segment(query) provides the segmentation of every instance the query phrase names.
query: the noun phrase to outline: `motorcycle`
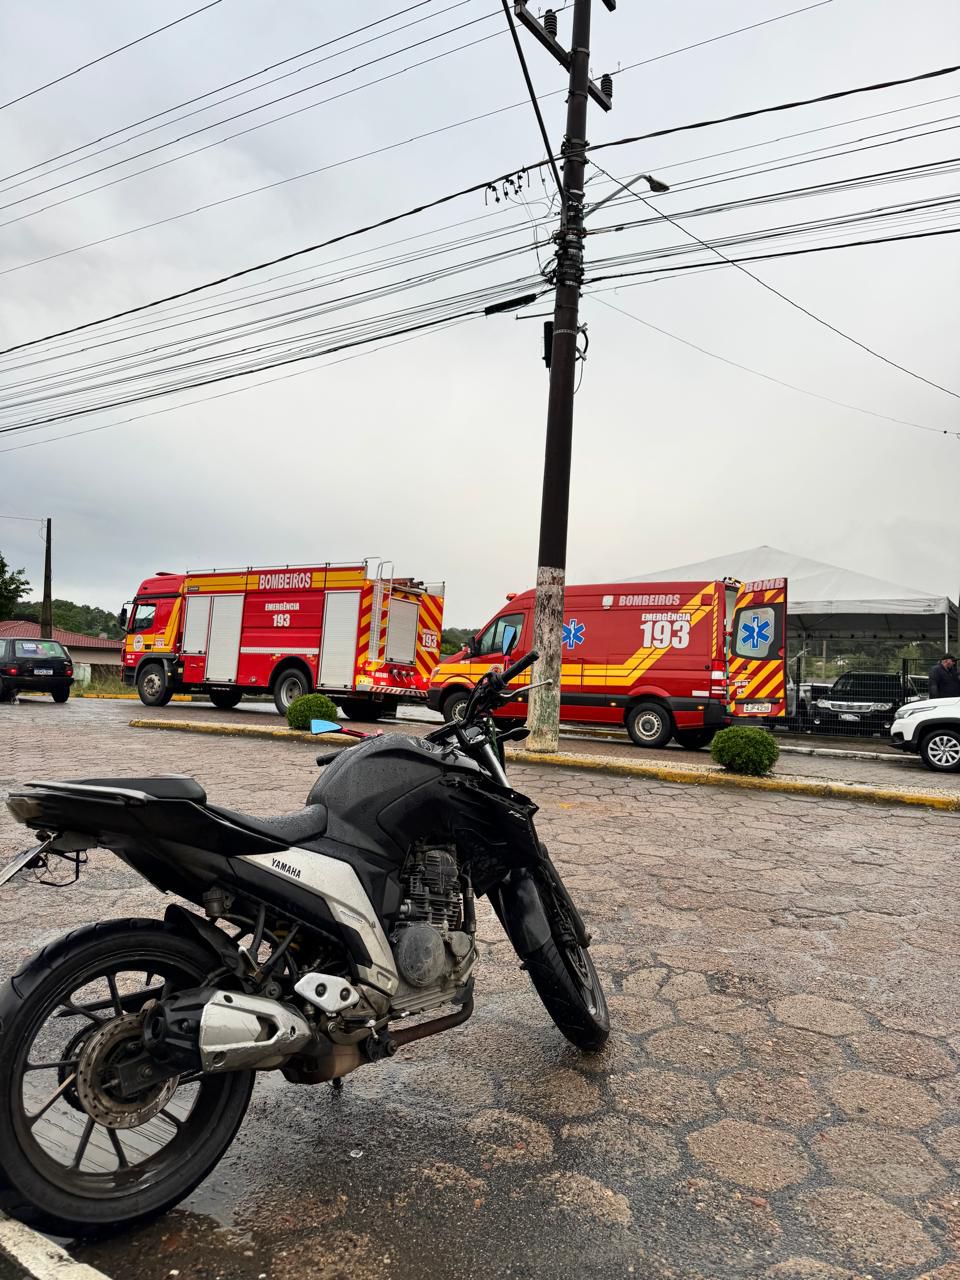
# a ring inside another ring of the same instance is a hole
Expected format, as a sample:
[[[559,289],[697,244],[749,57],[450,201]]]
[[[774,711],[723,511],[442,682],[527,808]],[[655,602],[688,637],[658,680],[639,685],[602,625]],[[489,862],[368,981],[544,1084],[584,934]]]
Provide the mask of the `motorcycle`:
[[[32,868],[44,881],[65,862],[77,879],[90,848],[107,848],[159,890],[201,907],[203,914],[172,902],[161,919],[117,919],[78,928],[35,954],[0,990],[0,1208],[57,1234],[84,1235],[131,1227],[175,1206],[216,1167],[244,1119],[257,1071],[278,1070],[292,1084],[340,1083],[350,1071],[385,1060],[403,1046],[463,1024],[474,1010],[477,898],[487,897],[555,1025],[581,1051],[599,1051],[610,1033],[606,999],[588,951],[590,936],[534,826],[535,803],[509,786],[503,744],[527,736],[523,726],[499,730],[491,712],[517,694],[507,686],[538,658],[532,651],[504,671],[491,670],[478,682],[461,718],[419,737],[382,733],[316,757],[323,769],[299,812],[265,820],[211,804],[195,779],[179,775],[28,783],[8,796],[8,809],[40,839],[0,872],[0,884]],[[338,731],[335,723],[314,722],[314,732]],[[516,634],[504,644],[506,664]]]

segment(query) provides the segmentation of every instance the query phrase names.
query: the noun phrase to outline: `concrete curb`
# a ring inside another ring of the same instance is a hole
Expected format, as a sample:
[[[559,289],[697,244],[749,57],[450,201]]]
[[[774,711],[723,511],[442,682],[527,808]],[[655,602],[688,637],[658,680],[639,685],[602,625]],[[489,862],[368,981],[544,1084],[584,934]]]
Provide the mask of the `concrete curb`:
[[[253,738],[328,744],[338,743],[343,746],[347,746],[360,739],[346,739],[340,734],[315,735],[308,732],[288,729],[273,729],[250,726],[220,724],[215,722],[199,722],[152,719],[136,719],[129,722],[131,728],[153,729],[219,736]]]
[[[647,765],[612,758],[576,756],[568,753],[542,754],[522,751],[510,752],[510,758],[519,763],[534,765],[543,764],[677,783],[694,784],[830,798],[865,801],[872,803],[929,807],[948,812],[960,811],[960,796],[880,788],[867,785],[784,777],[751,777],[728,773],[718,768]]]
[[[17,1221],[0,1214],[0,1260],[5,1259],[16,1267],[20,1276],[34,1280],[110,1280],[104,1273],[84,1263],[77,1262],[62,1248],[38,1232]]]
[[[718,768],[642,764],[610,757],[587,757],[566,753],[543,754],[511,749],[508,758],[514,762],[536,766],[564,767],[594,772],[675,783],[728,787],[740,789],[885,804],[925,807],[947,812],[960,812],[960,796],[890,789],[857,784],[782,777],[746,777],[725,772]],[[204,734],[218,736],[329,743],[343,739],[337,734],[315,736],[308,733],[289,730],[153,719],[130,721],[130,727]]]

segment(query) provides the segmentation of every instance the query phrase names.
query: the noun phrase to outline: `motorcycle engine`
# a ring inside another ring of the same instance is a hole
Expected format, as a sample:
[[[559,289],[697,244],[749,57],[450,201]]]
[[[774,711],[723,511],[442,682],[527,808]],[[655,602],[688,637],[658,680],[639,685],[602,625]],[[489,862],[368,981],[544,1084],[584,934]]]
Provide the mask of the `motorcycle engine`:
[[[404,897],[391,939],[398,972],[406,989],[404,995],[415,998],[402,1001],[409,1010],[426,1007],[416,996],[433,990],[442,995],[464,983],[475,958],[473,937],[463,929],[464,911],[458,865],[452,851],[442,848],[416,848],[406,868],[403,879]]]

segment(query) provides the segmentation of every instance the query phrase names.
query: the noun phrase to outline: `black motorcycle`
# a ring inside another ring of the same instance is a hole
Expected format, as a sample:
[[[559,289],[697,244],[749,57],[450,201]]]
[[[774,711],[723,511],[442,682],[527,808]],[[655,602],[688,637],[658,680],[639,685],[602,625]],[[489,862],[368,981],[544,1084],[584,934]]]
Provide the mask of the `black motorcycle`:
[[[386,734],[317,757],[324,770],[297,813],[265,820],[210,804],[197,781],[179,776],[28,783],[7,798],[14,817],[39,833],[40,844],[21,853],[0,875],[0,884],[31,867],[43,879],[65,865],[77,877],[90,847],[108,848],[157,888],[197,905],[204,915],[171,903],[162,920],[122,919],[82,927],[46,946],[0,990],[0,1207],[57,1234],[82,1234],[127,1227],[178,1204],[218,1164],[245,1116],[256,1071],[278,1069],[293,1084],[332,1082],[417,1040],[461,1025],[473,1012],[477,896],[487,896],[550,1015],[565,1036],[584,1051],[598,1050],[607,1040],[610,1018],[589,950],[589,934],[533,826],[536,804],[510,788],[504,772],[503,742],[526,736],[525,728],[497,729],[491,710],[517,695],[506,686],[536,660],[534,651],[501,673],[491,671],[478,683],[462,718],[422,737]]]

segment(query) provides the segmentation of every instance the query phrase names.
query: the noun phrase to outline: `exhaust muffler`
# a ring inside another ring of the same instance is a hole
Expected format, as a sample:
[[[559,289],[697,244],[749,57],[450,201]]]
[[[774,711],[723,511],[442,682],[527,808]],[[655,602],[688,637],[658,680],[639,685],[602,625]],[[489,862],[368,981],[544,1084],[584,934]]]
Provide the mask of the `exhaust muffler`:
[[[275,1000],[239,992],[229,992],[211,988],[196,988],[170,996],[148,1011],[144,1022],[143,1041],[148,1052],[168,1069],[175,1068],[180,1072],[218,1073],[241,1070],[264,1070],[279,1066],[313,1040],[313,1029],[298,1011]]]

